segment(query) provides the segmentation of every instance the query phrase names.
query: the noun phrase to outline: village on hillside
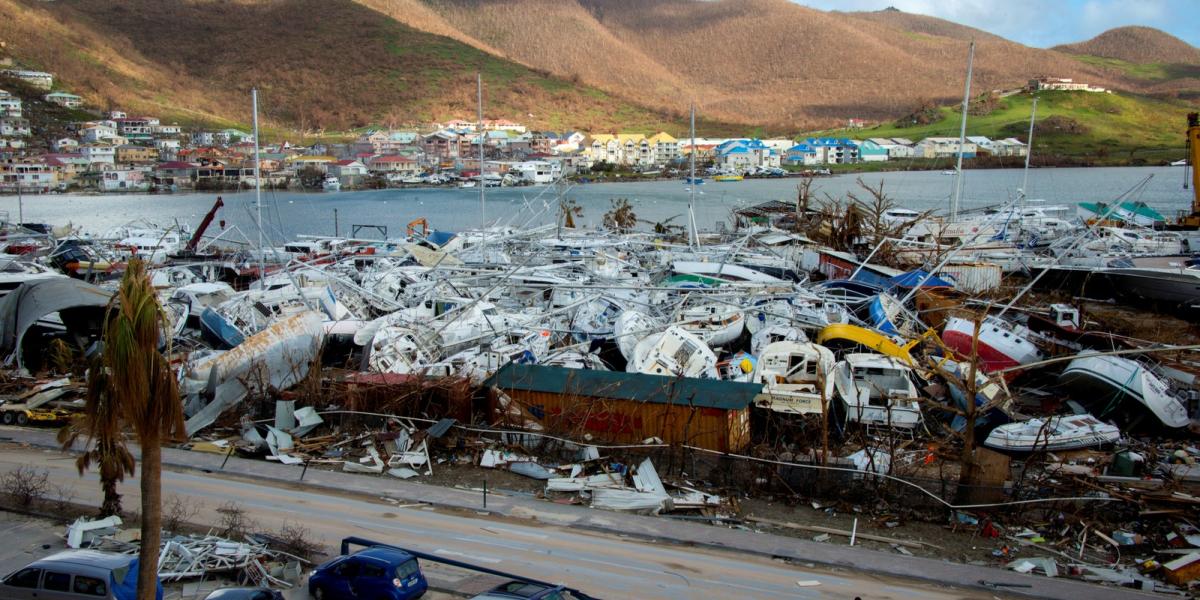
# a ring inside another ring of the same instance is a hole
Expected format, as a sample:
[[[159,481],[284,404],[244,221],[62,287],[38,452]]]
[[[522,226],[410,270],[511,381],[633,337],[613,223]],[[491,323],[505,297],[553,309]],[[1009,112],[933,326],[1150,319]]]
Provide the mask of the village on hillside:
[[[806,137],[802,138],[692,138],[661,132],[650,135],[618,132],[536,131],[508,119],[488,119],[478,122],[460,119],[405,128],[365,130],[351,142],[298,145],[286,141],[260,145],[258,156],[264,187],[301,189],[371,189],[417,185],[507,186],[549,183],[563,177],[671,177],[683,175],[694,152],[699,174],[730,178],[820,173],[830,165],[958,157],[959,141],[957,137],[897,138]],[[55,88],[54,74],[8,66],[0,72],[0,193],[44,193],[58,191],[132,192],[242,189],[255,185],[255,147],[250,132],[229,128],[219,130],[188,128],[150,116],[129,114],[122,110],[90,111],[82,97]],[[1027,153],[1026,143],[1017,138],[995,139],[969,135],[960,149],[964,160],[981,156],[1024,157]],[[25,114],[25,104],[33,101],[95,118],[67,121],[57,128],[36,125]],[[1063,79],[1032,79],[1027,88],[1101,92],[1105,90]],[[23,98],[3,88],[4,81],[39,95]],[[846,132],[863,129],[861,119],[848,119]]]

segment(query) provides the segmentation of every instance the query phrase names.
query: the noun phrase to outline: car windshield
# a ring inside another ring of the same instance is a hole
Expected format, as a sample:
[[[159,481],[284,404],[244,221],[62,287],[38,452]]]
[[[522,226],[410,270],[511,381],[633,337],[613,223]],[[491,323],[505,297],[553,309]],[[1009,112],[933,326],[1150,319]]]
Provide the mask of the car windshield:
[[[403,580],[419,572],[418,564],[416,560],[412,559],[397,566],[395,570],[396,578]]]

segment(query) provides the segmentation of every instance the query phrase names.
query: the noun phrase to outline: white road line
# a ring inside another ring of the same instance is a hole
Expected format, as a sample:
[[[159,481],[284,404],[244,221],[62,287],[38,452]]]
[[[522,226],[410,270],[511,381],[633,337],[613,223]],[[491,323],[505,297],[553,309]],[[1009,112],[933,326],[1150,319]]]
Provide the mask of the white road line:
[[[480,528],[486,531],[493,533],[504,533],[538,539],[546,539],[548,536],[544,534],[500,527],[492,526],[486,526]]]
[[[502,562],[502,560],[489,557],[467,554],[445,549],[439,549],[432,552],[435,554],[445,556],[459,557],[467,560],[494,564]]]

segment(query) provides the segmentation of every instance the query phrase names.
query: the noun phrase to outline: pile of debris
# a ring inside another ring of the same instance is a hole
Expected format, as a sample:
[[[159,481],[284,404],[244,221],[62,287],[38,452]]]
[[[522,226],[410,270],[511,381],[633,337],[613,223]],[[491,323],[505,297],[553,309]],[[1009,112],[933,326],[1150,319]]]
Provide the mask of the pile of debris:
[[[313,564],[304,558],[289,553],[278,548],[280,544],[269,535],[248,534],[242,542],[210,534],[203,535],[172,535],[163,537],[158,562],[159,579],[164,582],[222,577],[260,587],[291,588],[301,583],[304,566]],[[68,548],[90,548],[136,555],[140,550],[139,532],[135,529],[119,529],[122,522],[118,516],[97,520],[79,519],[68,527],[66,537]]]

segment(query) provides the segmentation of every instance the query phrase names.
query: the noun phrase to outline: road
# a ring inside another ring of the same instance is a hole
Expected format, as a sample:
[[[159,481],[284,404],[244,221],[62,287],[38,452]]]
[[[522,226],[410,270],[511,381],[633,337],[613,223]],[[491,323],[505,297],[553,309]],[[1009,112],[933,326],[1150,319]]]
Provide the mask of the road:
[[[164,497],[175,495],[195,503],[200,510],[196,522],[218,523],[217,508],[230,501],[238,502],[251,520],[266,529],[277,529],[286,523],[298,523],[309,529],[317,540],[334,547],[346,535],[358,535],[530,577],[569,584],[599,598],[735,598],[744,599],[813,598],[932,599],[995,598],[995,594],[945,587],[842,570],[802,567],[758,557],[629,539],[582,530],[543,525],[527,520],[504,520],[467,512],[443,510],[421,505],[396,505],[378,499],[312,492],[229,476],[167,469],[163,474]],[[77,503],[98,504],[100,493],[95,473],[78,476],[73,457],[51,450],[8,445],[0,456],[0,474],[24,465],[47,470],[51,483],[71,490]],[[127,509],[138,506],[137,480],[129,479],[121,487]],[[623,515],[613,513],[611,518],[618,522]]]

